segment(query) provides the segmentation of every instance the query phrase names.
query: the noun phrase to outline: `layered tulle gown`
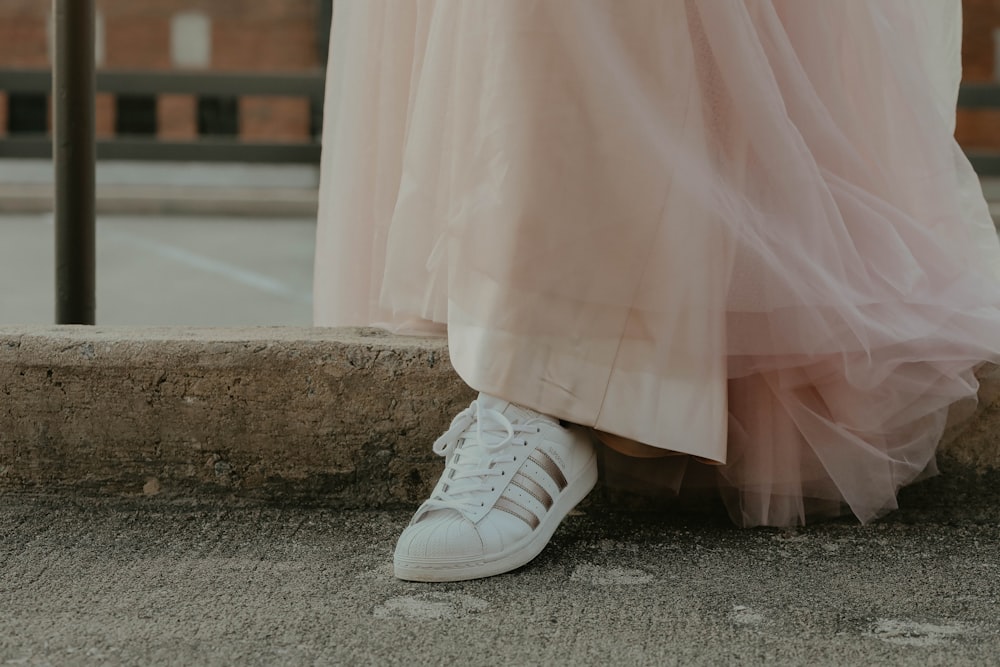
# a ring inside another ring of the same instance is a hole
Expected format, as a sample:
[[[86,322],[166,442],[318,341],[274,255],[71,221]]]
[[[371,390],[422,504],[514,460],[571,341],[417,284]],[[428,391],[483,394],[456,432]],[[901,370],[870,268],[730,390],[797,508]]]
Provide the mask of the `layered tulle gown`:
[[[446,326],[452,362],[467,384],[561,418],[661,449],[711,461],[735,520],[745,525],[790,525],[848,509],[867,521],[895,507],[898,488],[933,470],[936,447],[955,408],[976,400],[976,368],[1000,355],[1000,247],[979,183],[953,137],[960,64],[961,12],[959,0],[337,0],[328,75],[315,286],[318,325],[377,325],[410,332]]]

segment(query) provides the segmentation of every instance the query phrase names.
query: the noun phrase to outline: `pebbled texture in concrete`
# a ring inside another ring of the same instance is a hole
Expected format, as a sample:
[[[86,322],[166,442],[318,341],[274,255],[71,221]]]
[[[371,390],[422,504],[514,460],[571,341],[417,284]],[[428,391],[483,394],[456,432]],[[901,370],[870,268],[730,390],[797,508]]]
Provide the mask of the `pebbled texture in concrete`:
[[[448,362],[445,340],[390,336],[377,330],[264,328],[243,329],[0,327],[0,489],[71,490],[75,492],[178,495],[234,493],[249,497],[305,502],[318,500],[364,507],[414,501],[426,494],[439,473],[439,462],[429,446],[474,395],[457,377]]]
[[[543,555],[518,572],[490,579],[443,585],[404,583],[391,577],[391,551],[409,513],[167,502],[161,498],[108,500],[5,494],[0,500],[0,665],[430,665],[434,664],[565,665],[991,665],[1000,661],[1000,530],[994,486],[939,496],[940,503],[909,502],[888,520],[862,527],[843,520],[794,531],[734,529],[718,510],[677,507],[663,514],[624,514],[598,501],[566,520]]]
[[[474,396],[451,369],[445,339],[394,336],[372,329],[265,328],[233,329],[90,327],[0,327],[0,489],[168,496],[227,496],[361,508],[390,507],[422,501],[438,476],[441,464],[429,446]],[[1000,468],[1000,395],[995,384],[984,385],[980,412],[960,435],[942,446],[942,457],[964,480]]]

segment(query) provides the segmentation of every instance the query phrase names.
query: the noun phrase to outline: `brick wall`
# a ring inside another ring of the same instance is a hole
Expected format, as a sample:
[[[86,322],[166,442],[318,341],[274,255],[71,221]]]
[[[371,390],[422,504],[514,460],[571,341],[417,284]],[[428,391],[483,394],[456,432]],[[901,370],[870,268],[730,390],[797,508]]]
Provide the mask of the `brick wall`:
[[[4,0],[0,7],[0,66],[34,68],[47,66],[49,61],[47,30],[48,9],[45,3],[34,0]],[[8,123],[8,108],[6,92],[0,92],[0,136],[6,136]]]
[[[252,11],[235,16],[222,16],[213,21],[212,43],[213,49],[212,66],[221,70],[244,71],[291,71],[309,69],[319,64],[316,23],[318,19],[316,3],[303,0],[271,0],[256,2]],[[260,97],[245,97],[240,100],[239,108],[242,137],[253,140],[289,140],[309,136],[311,123],[309,100],[298,98]]]
[[[197,101],[194,95],[187,95],[173,94],[159,96],[157,106],[158,138],[165,140],[194,140],[197,136],[197,126],[196,121]]]
[[[38,0],[3,0],[0,4],[0,65],[7,67],[42,67],[47,65],[49,60],[47,31],[48,11],[48,3]]]
[[[113,69],[152,69],[191,68],[236,71],[308,71],[323,66],[317,40],[322,0],[96,0],[99,15],[98,66]],[[0,0],[0,67],[40,68],[49,66],[48,26],[51,0]],[[311,113],[308,100],[295,98],[248,97],[239,101],[241,137],[254,140],[307,140],[310,136]],[[197,99],[186,95],[162,95],[156,100],[157,134],[164,139],[191,139],[197,136]],[[192,62],[183,35],[178,36],[177,16],[195,13],[207,27],[207,61]],[[104,137],[114,135],[116,103],[114,96],[99,93],[97,103],[97,135]],[[0,96],[0,134],[7,132],[6,96]]]
[[[1000,22],[1000,0],[963,0],[964,16],[963,57],[963,78],[967,81],[998,81],[1000,73],[997,69]],[[956,136],[961,144],[966,147],[1000,148],[1000,110],[959,110]]]

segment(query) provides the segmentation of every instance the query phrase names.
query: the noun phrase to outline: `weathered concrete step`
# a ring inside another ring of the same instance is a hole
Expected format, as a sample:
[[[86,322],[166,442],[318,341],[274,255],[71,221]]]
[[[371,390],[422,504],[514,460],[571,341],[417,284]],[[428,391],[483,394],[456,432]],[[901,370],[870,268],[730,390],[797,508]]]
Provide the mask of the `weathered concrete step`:
[[[440,465],[428,446],[473,396],[452,371],[444,340],[390,336],[375,330],[283,329],[97,328],[81,327],[21,328],[0,327],[0,489],[70,489],[103,493],[188,493],[232,492],[273,499],[341,501],[357,506],[377,506],[413,500],[425,491]]]
[[[429,446],[474,395],[452,371],[445,340],[392,336],[376,330],[263,328],[237,329],[57,327],[0,327],[0,490],[69,490],[103,494],[204,495],[218,493],[273,500],[374,508],[419,501],[441,469]],[[941,448],[950,467],[974,473],[1000,469],[1000,402],[995,392],[984,392],[981,411],[964,433]]]

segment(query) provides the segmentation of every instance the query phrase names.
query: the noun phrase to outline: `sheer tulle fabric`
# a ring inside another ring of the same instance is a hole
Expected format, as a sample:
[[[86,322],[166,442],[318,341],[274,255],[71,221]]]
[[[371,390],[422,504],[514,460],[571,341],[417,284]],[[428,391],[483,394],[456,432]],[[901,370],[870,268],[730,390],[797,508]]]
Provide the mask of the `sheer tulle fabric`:
[[[338,0],[333,23],[316,268],[317,325],[380,325],[401,329],[447,324],[453,364],[468,384],[548,413],[647,444],[713,460],[734,517],[743,525],[789,525],[848,507],[863,521],[893,509],[898,488],[928,471],[952,406],[976,398],[975,368],[1000,352],[1000,246],[976,178],[951,136],[959,75],[960,7],[957,0],[830,2],[826,0],[592,0],[585,2],[462,0]]]

